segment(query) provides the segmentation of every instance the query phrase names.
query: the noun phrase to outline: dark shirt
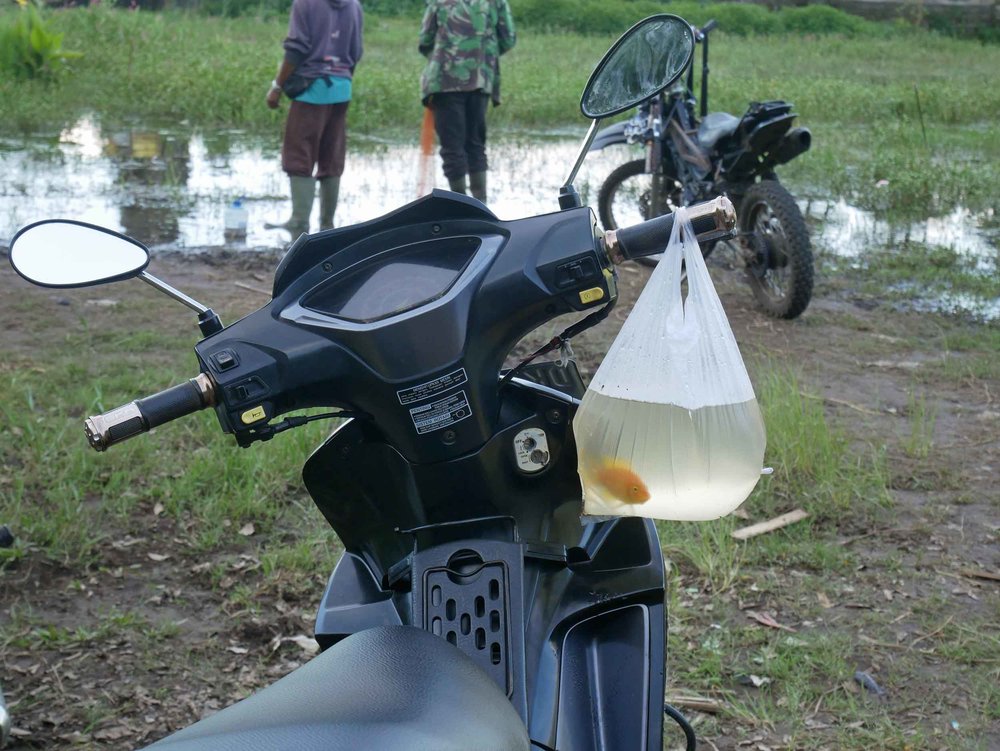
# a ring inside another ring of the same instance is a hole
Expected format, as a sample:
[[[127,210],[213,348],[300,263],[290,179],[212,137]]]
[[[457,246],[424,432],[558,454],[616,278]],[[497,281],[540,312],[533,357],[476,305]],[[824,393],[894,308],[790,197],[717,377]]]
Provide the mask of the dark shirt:
[[[285,59],[296,68],[295,73],[314,80],[328,74],[351,78],[355,67],[362,56],[363,13],[358,0],[294,0],[290,16],[288,35],[284,41]]]

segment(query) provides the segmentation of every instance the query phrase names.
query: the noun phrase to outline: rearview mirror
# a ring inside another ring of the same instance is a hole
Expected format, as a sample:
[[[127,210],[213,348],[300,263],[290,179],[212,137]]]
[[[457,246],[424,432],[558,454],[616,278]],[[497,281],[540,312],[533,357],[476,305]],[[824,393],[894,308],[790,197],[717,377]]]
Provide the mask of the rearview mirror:
[[[693,54],[695,43],[691,26],[680,17],[668,14],[660,14],[644,19],[628,30],[611,48],[601,60],[584,89],[581,101],[581,111],[587,117],[593,119],[609,117],[636,106],[674,83],[688,67]]]
[[[106,228],[70,220],[46,220],[23,227],[12,239],[10,247],[10,261],[16,272],[29,281],[40,286],[66,288],[95,285],[135,277],[145,269],[149,261],[148,249],[139,242]]]

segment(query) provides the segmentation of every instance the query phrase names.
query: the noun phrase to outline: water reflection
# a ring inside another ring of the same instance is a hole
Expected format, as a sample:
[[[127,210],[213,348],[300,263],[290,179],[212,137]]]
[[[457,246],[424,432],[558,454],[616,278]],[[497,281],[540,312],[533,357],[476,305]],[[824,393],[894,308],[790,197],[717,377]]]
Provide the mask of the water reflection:
[[[977,271],[986,272],[993,268],[992,260],[1000,246],[1000,229],[988,227],[993,224],[994,210],[990,209],[978,215],[961,206],[943,217],[933,217],[921,222],[892,223],[878,217],[873,213],[850,205],[842,199],[837,201],[819,200],[803,202],[804,212],[819,222],[820,228],[813,242],[823,251],[844,257],[858,257],[874,246],[888,247],[917,243],[932,247],[948,248],[967,258]]]
[[[288,212],[287,179],[280,169],[278,138],[252,137],[236,130],[199,134],[180,128],[135,127],[103,130],[96,120],[84,119],[58,135],[0,140],[0,238],[7,240],[20,226],[44,218],[73,218],[114,228],[159,249],[202,251],[224,246],[251,250],[282,248],[290,239],[284,231],[264,229],[264,222],[285,220]],[[864,251],[915,242],[954,249],[978,273],[996,274],[1000,223],[992,210],[976,215],[961,207],[945,217],[895,225],[843,201],[811,200],[800,203],[812,222],[816,253],[864,260]],[[583,126],[576,132],[491,140],[490,207],[500,218],[509,219],[557,210],[557,191],[575,158]],[[421,162],[417,145],[394,143],[352,135],[336,219],[337,226],[373,219],[417,197],[421,183]],[[588,156],[576,184],[584,200],[595,207],[599,185],[615,166],[638,155],[627,147],[614,147]],[[240,197],[248,212],[247,235],[236,242],[225,239],[223,216],[227,206]],[[437,187],[446,187],[436,155],[428,171]],[[950,300],[947,304],[966,309],[965,300]],[[311,225],[319,226],[315,213]]]

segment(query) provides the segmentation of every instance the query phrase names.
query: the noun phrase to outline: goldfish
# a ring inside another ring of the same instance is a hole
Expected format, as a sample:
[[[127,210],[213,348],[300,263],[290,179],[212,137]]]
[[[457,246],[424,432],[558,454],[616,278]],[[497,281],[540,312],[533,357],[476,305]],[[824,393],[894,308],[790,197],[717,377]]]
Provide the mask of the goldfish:
[[[604,459],[598,468],[589,474],[593,482],[602,492],[619,501],[631,504],[643,503],[651,497],[649,490],[638,474],[623,462]]]

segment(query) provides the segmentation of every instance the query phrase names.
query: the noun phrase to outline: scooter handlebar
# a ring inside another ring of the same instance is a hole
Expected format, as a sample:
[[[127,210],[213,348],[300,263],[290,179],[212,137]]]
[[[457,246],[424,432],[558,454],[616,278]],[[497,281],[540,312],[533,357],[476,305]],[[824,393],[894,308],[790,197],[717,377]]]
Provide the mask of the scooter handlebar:
[[[612,260],[617,263],[663,252],[673,227],[675,213],[669,213],[627,228],[607,231],[605,235],[605,245]],[[724,195],[711,200],[688,208],[688,215],[698,242],[702,243],[730,236],[736,225],[736,214],[732,202]]]
[[[110,446],[163,424],[213,405],[215,401],[214,383],[203,373],[195,378],[150,396],[139,399],[100,415],[88,417],[85,423],[85,430],[89,444],[97,451],[104,451]]]

